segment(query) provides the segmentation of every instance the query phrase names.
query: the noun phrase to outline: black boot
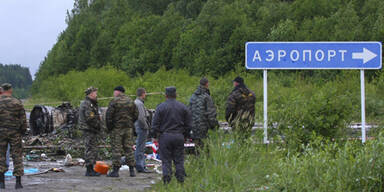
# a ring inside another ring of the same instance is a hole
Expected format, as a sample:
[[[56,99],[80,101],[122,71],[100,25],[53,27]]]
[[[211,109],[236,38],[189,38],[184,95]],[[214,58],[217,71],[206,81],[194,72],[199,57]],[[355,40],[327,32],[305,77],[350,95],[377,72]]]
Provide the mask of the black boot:
[[[169,176],[163,176],[162,180],[163,180],[164,185],[166,185],[170,183],[171,179],[171,177]]]
[[[135,177],[136,176],[134,168],[134,166],[129,166],[130,176],[131,177]]]
[[[4,173],[0,173],[0,189],[5,189],[5,182]]]
[[[85,176],[100,176],[100,173],[95,172],[93,168],[93,165],[88,165],[87,167]]]
[[[108,173],[107,177],[119,177],[119,171],[120,167],[115,166],[114,165],[113,170],[112,172]]]
[[[19,189],[23,188],[23,187],[21,183],[21,176],[16,176],[16,182],[15,189]]]

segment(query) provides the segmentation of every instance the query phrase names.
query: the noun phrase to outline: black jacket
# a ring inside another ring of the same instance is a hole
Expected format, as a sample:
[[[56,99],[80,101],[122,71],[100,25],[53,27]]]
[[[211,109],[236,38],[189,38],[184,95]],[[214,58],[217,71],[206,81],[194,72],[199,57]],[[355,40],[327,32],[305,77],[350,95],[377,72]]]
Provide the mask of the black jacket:
[[[186,106],[175,99],[168,99],[159,105],[156,109],[152,124],[152,130],[156,135],[160,135],[164,133],[177,133],[184,134],[184,136],[189,137],[189,133],[191,129],[192,125],[192,120],[190,112]]]

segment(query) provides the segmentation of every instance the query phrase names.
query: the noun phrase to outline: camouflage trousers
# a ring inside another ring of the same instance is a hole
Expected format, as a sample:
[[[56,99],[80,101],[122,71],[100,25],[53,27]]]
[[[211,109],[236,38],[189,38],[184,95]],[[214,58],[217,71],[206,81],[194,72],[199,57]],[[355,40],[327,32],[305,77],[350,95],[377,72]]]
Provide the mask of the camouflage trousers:
[[[114,128],[111,132],[110,139],[111,137],[112,155],[113,166],[120,167],[121,167],[121,157],[124,156],[126,157],[126,164],[129,166],[135,166],[134,152],[132,147],[134,144],[133,132],[132,128]]]
[[[252,134],[252,128],[254,124],[254,120],[247,119],[243,119],[237,118],[230,123],[230,124],[234,133],[236,133],[239,138],[241,139],[245,139],[249,138]]]
[[[83,134],[85,149],[84,160],[85,158],[85,163],[88,167],[88,165],[93,165],[95,164],[97,159],[98,159],[98,134],[93,133],[85,131],[84,130]]]
[[[8,145],[9,143],[11,148],[11,152],[14,168],[13,175],[16,176],[24,176],[23,155],[22,136],[18,131],[14,130],[0,130],[0,172],[2,173],[7,172],[8,168],[6,164],[6,154]]]

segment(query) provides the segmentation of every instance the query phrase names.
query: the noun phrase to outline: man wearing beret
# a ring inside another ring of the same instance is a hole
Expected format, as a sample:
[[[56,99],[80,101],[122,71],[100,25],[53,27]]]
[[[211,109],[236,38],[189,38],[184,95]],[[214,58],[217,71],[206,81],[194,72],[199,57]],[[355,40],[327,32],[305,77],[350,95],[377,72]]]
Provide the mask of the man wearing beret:
[[[27,130],[26,114],[23,106],[20,100],[12,97],[12,86],[7,83],[1,85],[3,91],[0,97],[0,189],[5,189],[4,173],[9,169],[6,165],[6,152],[9,143],[11,147],[11,152],[14,166],[13,175],[16,176],[16,183],[15,188],[18,189],[23,188],[21,182],[21,178],[24,174],[23,159],[23,154],[22,137]]]
[[[98,157],[98,148],[97,150],[98,143],[98,139],[101,129],[101,119],[99,113],[97,99],[97,88],[90,87],[84,91],[86,96],[84,101],[80,104],[79,115],[79,124],[80,128],[83,132],[84,141],[85,147],[85,158],[84,156],[86,167],[86,172],[85,176],[99,176],[101,175],[93,170],[94,166]]]
[[[162,162],[163,180],[164,184],[168,184],[171,180],[172,172],[172,162],[174,162],[176,170],[175,176],[179,183],[183,183],[185,175],[186,175],[184,167],[184,138],[189,136],[189,132],[191,131],[192,121],[191,115],[187,107],[183,104],[177,101],[176,100],[176,87],[167,87],[165,91],[166,91],[166,101],[160,104],[156,109],[152,125],[152,129],[157,136],[159,140],[159,147],[160,155]]]
[[[252,135],[251,133],[254,122],[255,110],[255,103],[256,99],[255,95],[251,90],[247,88],[242,77],[236,77],[233,81],[234,88],[227,100],[226,106],[225,117],[227,121],[235,132],[237,132],[241,139],[245,139]]]
[[[126,163],[129,167],[131,177],[135,177],[135,173],[134,169],[135,165],[134,152],[132,147],[134,144],[133,134],[134,128],[134,123],[138,118],[138,110],[135,104],[132,99],[125,95],[125,90],[123,86],[119,86],[115,88],[113,93],[114,97],[112,101],[109,104],[106,114],[106,118],[107,128],[110,134],[112,149],[113,171],[106,176],[113,177],[119,177],[119,170],[121,166],[121,158],[124,154],[126,158]]]

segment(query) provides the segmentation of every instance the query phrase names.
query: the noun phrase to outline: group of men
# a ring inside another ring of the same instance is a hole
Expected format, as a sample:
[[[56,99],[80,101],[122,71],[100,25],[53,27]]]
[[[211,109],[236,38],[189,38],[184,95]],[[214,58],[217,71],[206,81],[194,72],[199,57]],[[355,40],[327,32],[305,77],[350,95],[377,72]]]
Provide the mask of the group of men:
[[[146,169],[144,151],[149,135],[153,135],[159,142],[159,151],[162,162],[163,182],[170,183],[172,175],[172,161],[175,165],[176,170],[175,175],[178,182],[183,182],[186,175],[184,167],[184,143],[186,138],[191,138],[199,151],[204,147],[203,141],[207,136],[208,130],[217,128],[219,124],[217,120],[216,108],[210,93],[208,79],[202,78],[198,87],[191,97],[188,107],[177,100],[176,87],[166,87],[165,92],[166,101],[157,106],[152,122],[149,122],[149,114],[145,106],[146,92],[144,88],[137,89],[137,98],[133,101],[129,96],[125,95],[125,88],[118,85],[113,92],[114,97],[109,104],[106,114],[106,127],[110,137],[112,152],[112,170],[108,173],[107,177],[119,177],[119,170],[122,164],[129,165],[130,177],[135,177],[135,168],[138,172],[145,173],[151,172]],[[12,97],[12,88],[10,84],[3,84],[0,99],[0,188],[5,188],[4,173],[9,169],[6,165],[5,156],[8,144],[10,144],[14,168],[13,174],[16,178],[16,189],[22,188],[21,179],[23,175],[22,144],[21,140],[27,129],[25,111],[21,102]],[[98,139],[102,130],[102,121],[97,102],[97,88],[91,87],[84,92],[86,96],[79,109],[79,127],[83,132],[85,151],[86,176],[101,176],[93,169],[98,158]],[[233,80],[234,88],[227,100],[225,117],[234,131],[245,138],[250,136],[255,114],[255,94],[245,86],[244,81],[240,76]],[[136,136],[136,150],[133,149],[135,132]],[[126,157],[122,163],[122,156]]]

